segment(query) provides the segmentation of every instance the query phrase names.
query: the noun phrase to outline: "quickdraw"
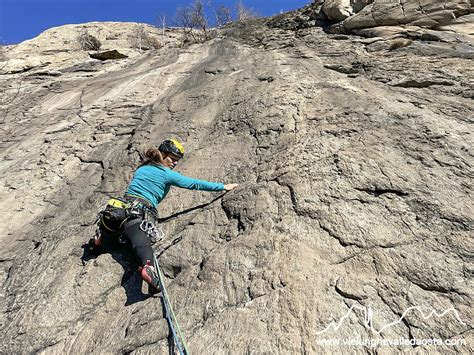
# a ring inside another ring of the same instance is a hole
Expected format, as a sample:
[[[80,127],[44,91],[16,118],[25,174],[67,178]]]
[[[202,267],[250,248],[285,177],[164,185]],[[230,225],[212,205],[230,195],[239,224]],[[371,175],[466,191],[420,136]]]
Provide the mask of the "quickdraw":
[[[154,244],[158,242],[163,239],[163,232],[158,228],[151,222],[145,219],[143,219],[140,225],[140,229],[147,234],[150,240],[151,244]]]

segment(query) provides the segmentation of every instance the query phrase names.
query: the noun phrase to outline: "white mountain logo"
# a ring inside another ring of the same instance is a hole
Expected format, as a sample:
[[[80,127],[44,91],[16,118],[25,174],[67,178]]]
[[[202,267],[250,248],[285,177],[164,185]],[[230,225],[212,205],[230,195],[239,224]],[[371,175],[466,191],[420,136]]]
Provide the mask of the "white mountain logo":
[[[373,312],[370,306],[366,307],[357,305],[352,305],[346,314],[337,322],[333,321],[327,327],[320,331],[316,332],[317,335],[322,334],[332,329],[334,330],[338,330],[346,319],[349,318],[354,309],[362,310],[364,314],[364,324],[365,328],[371,330],[373,333],[380,334],[386,329],[401,323],[408,313],[417,311],[421,314],[422,318],[426,320],[434,316],[438,318],[444,316],[449,313],[453,313],[457,321],[463,325],[466,325],[461,319],[456,309],[452,307],[440,313],[439,314],[436,310],[432,310],[427,314],[424,313],[420,306],[413,306],[406,309],[403,313],[399,319],[382,327],[378,330],[373,327]]]

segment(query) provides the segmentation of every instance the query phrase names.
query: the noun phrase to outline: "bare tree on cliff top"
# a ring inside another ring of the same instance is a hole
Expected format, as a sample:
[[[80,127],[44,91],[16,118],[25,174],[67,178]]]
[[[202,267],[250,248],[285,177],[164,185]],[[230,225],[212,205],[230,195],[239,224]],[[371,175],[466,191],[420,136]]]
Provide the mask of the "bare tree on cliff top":
[[[166,14],[162,14],[158,16],[158,21],[161,27],[162,31],[162,40],[164,46],[165,44],[165,32],[167,17],[166,19]]]
[[[214,10],[215,20],[216,18],[216,23],[218,27],[223,26],[232,22],[233,22],[231,11],[231,9],[224,6],[224,5],[220,5]]]
[[[211,37],[211,33],[208,19],[205,13],[205,7],[202,0],[195,0],[192,6],[177,9],[175,17],[175,22],[177,26],[182,28],[184,32],[186,41],[199,42],[203,42],[207,40]]]
[[[244,1],[239,0],[236,5],[236,10],[237,14],[236,15],[236,19],[237,21],[242,20],[246,20],[253,19],[258,17],[256,12],[251,8],[247,7],[243,2]]]

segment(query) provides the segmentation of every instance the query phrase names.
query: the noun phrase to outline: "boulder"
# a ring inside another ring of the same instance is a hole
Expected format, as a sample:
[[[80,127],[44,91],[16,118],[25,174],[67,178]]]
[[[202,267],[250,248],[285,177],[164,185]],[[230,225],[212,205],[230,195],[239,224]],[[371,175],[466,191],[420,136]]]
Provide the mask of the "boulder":
[[[364,7],[373,2],[373,0],[326,0],[322,6],[322,10],[326,16],[330,21],[338,22],[342,21],[356,13],[362,10]]]
[[[467,14],[471,12],[471,4],[469,0],[450,0],[446,1],[432,0],[420,0],[416,1],[404,0],[400,0],[400,2],[389,2],[381,0],[376,0],[372,3],[365,7],[359,12],[352,16],[347,18],[342,22],[331,27],[331,31],[335,33],[348,32],[357,29],[381,26],[403,25],[407,24],[431,28],[449,24],[458,17]]]
[[[353,11],[350,0],[326,0],[323,5],[322,10],[329,20],[333,21],[338,22],[342,21],[349,17],[353,14]]]
[[[128,56],[121,53],[116,50],[110,50],[112,51],[108,51],[97,53],[93,53],[89,54],[91,58],[100,60],[119,59],[127,58]]]
[[[351,0],[351,5],[354,13],[358,13],[360,11],[366,6],[369,4],[373,3],[374,0]]]

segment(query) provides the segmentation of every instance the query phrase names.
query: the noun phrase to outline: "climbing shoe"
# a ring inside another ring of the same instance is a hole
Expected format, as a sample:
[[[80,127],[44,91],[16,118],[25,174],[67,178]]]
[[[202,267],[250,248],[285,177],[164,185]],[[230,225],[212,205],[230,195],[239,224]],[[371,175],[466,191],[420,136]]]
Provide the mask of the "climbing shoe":
[[[157,274],[153,267],[151,267],[148,261],[147,264],[140,269],[141,278],[149,285],[148,289],[150,294],[155,294],[160,292],[159,279]]]

